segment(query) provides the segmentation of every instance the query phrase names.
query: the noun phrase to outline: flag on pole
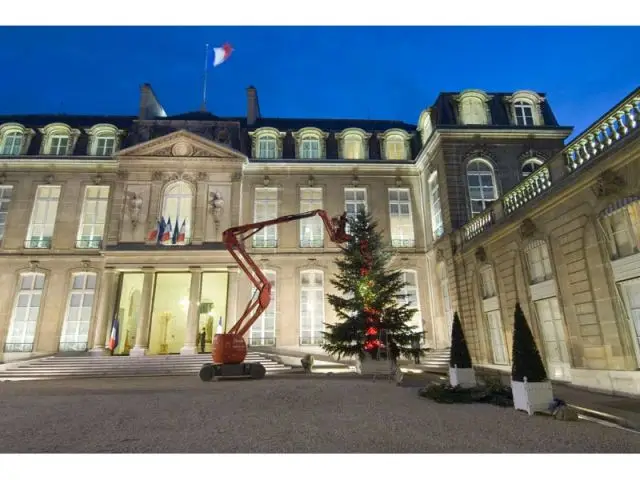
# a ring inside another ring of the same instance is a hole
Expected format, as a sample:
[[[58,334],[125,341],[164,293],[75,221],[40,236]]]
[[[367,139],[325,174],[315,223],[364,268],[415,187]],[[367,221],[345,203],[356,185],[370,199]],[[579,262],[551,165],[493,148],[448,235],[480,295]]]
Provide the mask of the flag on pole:
[[[179,233],[179,217],[176,217],[175,224],[172,234],[171,243],[176,245],[178,237]]]
[[[168,222],[167,222],[161,238],[162,243],[170,242],[171,238],[172,230],[171,220],[169,216]]]
[[[186,233],[186,219],[183,221],[178,234],[177,241],[179,243],[181,243],[185,241]]]
[[[221,318],[220,316],[218,324],[216,331],[216,335],[224,333],[223,332],[222,316]]]
[[[214,54],[214,58],[213,65],[214,67],[218,66],[227,60],[231,55],[234,50],[229,43],[226,43],[220,47],[213,48]]]
[[[118,345],[119,341],[119,326],[118,315],[114,313],[114,317],[112,323],[112,327],[108,345],[112,353]]]
[[[161,216],[158,226],[156,240],[157,240],[157,244],[160,244],[165,230],[166,228],[166,224],[165,220],[163,216]]]

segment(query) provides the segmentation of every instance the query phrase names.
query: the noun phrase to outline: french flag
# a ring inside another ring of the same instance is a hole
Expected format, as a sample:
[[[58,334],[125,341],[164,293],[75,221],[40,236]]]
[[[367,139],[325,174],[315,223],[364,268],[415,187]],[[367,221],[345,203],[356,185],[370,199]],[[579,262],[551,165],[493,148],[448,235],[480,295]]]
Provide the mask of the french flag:
[[[177,243],[181,243],[185,241],[186,231],[186,218],[182,223],[179,232],[177,236]]]
[[[222,317],[220,317],[219,320],[218,325],[216,331],[216,335],[224,333],[223,332],[223,326]]]
[[[226,43],[220,47],[213,48],[214,53],[214,57],[213,66],[216,67],[226,61],[231,55],[234,50],[229,43]]]
[[[172,230],[170,216],[162,234],[161,241],[161,242],[165,243],[170,241],[171,240]]]
[[[119,342],[119,323],[117,313],[113,319],[111,332],[110,337],[108,342],[108,346],[112,353],[113,353]]]

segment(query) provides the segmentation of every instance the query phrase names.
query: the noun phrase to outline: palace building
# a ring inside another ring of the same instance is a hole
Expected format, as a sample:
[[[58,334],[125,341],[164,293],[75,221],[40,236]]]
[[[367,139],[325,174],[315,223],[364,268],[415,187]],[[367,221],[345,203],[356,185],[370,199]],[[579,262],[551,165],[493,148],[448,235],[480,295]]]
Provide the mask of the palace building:
[[[452,312],[459,311],[475,364],[508,370],[514,305],[519,300],[528,318],[552,379],[613,391],[640,394],[640,167],[637,118],[640,113],[640,90],[636,90],[568,144],[572,128],[559,124],[545,95],[530,91],[491,93],[477,90],[443,93],[420,114],[416,125],[384,120],[289,119],[261,116],[256,88],[248,87],[246,117],[220,117],[205,111],[168,115],[149,84],[141,86],[138,116],[26,115],[0,116],[0,340],[5,362],[56,352],[104,352],[113,317],[119,318],[120,340],[116,353],[133,355],[194,354],[199,332],[207,332],[207,349],[217,329],[232,326],[254,293],[249,281],[222,245],[222,232],[228,227],[321,208],[333,215],[363,209],[373,214],[395,254],[394,266],[405,273],[405,300],[418,310],[413,325],[425,333],[425,347],[448,348]],[[334,260],[339,248],[330,241],[319,217],[267,227],[247,241],[247,250],[273,284],[272,303],[246,336],[249,346],[320,353],[324,323],[337,320],[324,295],[333,291]],[[160,218],[165,219],[165,239],[154,236]]]

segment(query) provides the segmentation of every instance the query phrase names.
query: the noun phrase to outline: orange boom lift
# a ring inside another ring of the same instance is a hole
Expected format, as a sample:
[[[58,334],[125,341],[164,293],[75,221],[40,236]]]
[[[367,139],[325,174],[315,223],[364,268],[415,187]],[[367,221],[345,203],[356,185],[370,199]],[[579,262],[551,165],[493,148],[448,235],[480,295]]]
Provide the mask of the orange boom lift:
[[[330,218],[325,210],[314,210],[307,212],[284,216],[269,220],[230,228],[223,232],[223,241],[226,248],[255,287],[257,294],[250,301],[241,317],[228,332],[214,335],[213,344],[213,363],[205,363],[199,373],[201,381],[212,381],[215,377],[228,378],[245,378],[260,379],[264,377],[266,373],[264,366],[258,363],[244,363],[248,349],[243,337],[268,306],[271,300],[271,284],[261,270],[246,252],[244,242],[263,228],[273,225],[290,222],[319,215],[322,220],[331,240],[339,244],[349,241],[352,237],[345,232],[347,217],[346,212],[339,216]]]

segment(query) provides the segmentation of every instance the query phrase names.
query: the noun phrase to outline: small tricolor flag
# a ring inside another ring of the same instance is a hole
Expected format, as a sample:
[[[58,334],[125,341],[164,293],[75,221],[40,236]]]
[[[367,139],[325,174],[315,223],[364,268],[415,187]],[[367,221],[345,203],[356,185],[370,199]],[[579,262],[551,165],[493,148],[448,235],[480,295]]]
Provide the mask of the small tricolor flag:
[[[119,341],[119,323],[117,313],[113,319],[111,332],[108,343],[109,350],[113,352],[118,345]]]
[[[214,54],[214,58],[213,65],[214,67],[218,66],[227,60],[231,55],[234,50],[229,43],[226,43],[220,47],[213,48]]]
[[[216,335],[224,333],[223,332],[223,328],[222,317],[220,317],[219,320],[218,325],[216,329]]]

